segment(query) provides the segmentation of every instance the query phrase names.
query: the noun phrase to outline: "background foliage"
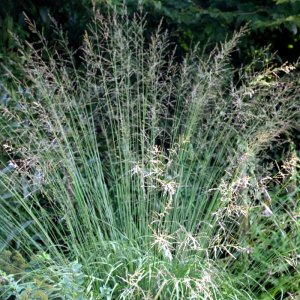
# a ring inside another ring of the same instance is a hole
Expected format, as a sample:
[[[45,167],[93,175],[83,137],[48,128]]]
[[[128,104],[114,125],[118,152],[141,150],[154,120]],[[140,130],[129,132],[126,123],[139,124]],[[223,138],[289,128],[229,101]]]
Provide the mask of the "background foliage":
[[[233,0],[228,1],[218,0],[205,1],[201,0],[184,0],[180,1],[166,0],[159,1],[155,0],[146,0],[142,1],[132,0],[125,0],[129,13],[135,12],[139,4],[143,3],[144,10],[148,15],[150,27],[155,28],[162,18],[164,18],[164,26],[172,31],[174,39],[178,41],[182,52],[188,51],[192,43],[201,42],[203,45],[207,43],[214,46],[216,42],[223,41],[226,37],[231,36],[234,31],[247,24],[250,29],[249,34],[244,39],[236,58],[237,62],[243,62],[248,58],[256,55],[260,48],[270,44],[270,52],[278,51],[277,59],[281,62],[286,60],[290,61],[298,58],[300,43],[299,39],[300,15],[300,0],[266,0],[262,1],[252,0],[241,1]],[[70,43],[75,47],[79,45],[81,37],[92,12],[93,6],[99,7],[102,13],[109,7],[116,6],[123,10],[123,0],[99,0],[91,1],[87,0],[55,1],[44,0],[40,1],[27,0],[23,1],[11,1],[5,0],[0,11],[0,25],[2,33],[0,45],[1,56],[4,60],[5,54],[10,53],[14,50],[14,42],[6,31],[12,31],[27,39],[29,34],[24,21],[23,12],[36,21],[39,27],[44,29],[45,35],[51,39],[50,22],[49,14],[53,16],[69,34]]]
[[[163,26],[173,32],[173,37],[180,45],[179,55],[188,50],[193,43],[199,42],[203,45],[207,43],[214,46],[216,42],[224,41],[225,37],[230,37],[234,31],[247,24],[250,29],[249,33],[243,40],[235,59],[237,64],[247,61],[253,56],[258,54],[261,47],[270,45],[270,53],[277,51],[277,58],[280,62],[298,59],[300,43],[299,34],[300,20],[300,0],[248,0],[244,1],[230,0],[226,1],[220,0],[183,0],[179,1],[167,0],[158,1],[154,0],[125,0],[129,13],[136,12],[138,4],[143,3],[144,10],[148,13],[149,28],[155,28],[162,18],[164,18]],[[123,0],[84,0],[58,1],[42,0],[38,1],[28,0],[22,1],[18,0],[14,1],[5,0],[0,10],[0,26],[2,32],[0,46],[1,56],[3,60],[6,52],[11,53],[14,49],[14,43],[6,31],[14,31],[26,39],[29,34],[24,21],[23,12],[36,21],[39,27],[45,31],[46,36],[51,37],[49,13],[68,31],[71,45],[75,47],[80,44],[81,36],[91,15],[93,7],[98,7],[103,14],[109,7],[116,6],[123,10]]]

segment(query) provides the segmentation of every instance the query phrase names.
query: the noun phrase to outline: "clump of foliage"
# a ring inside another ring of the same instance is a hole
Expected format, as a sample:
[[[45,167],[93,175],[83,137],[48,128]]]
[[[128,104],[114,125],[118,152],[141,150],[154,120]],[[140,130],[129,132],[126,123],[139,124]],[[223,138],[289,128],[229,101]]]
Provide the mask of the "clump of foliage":
[[[166,34],[158,30],[147,44],[144,34],[146,24],[144,17],[136,16],[130,20],[125,13],[118,17],[114,14],[104,17],[96,13],[95,18],[84,38],[84,44],[80,51],[83,63],[79,70],[74,63],[74,54],[61,31],[57,29],[60,53],[48,46],[46,39],[37,31],[34,23],[28,23],[40,40],[40,44],[30,45],[30,52],[25,52],[24,76],[21,80],[10,75],[18,89],[7,89],[9,101],[1,105],[2,146],[10,160],[0,171],[0,183],[5,197],[0,200],[0,244],[3,252],[15,247],[27,257],[46,252],[53,262],[49,265],[47,260],[36,267],[40,278],[49,278],[53,264],[60,275],[67,273],[73,261],[80,263],[78,284],[69,283],[71,279],[62,279],[69,288],[76,287],[76,295],[60,287],[61,279],[49,285],[60,286],[59,294],[52,294],[42,289],[49,299],[78,295],[84,299],[272,299],[296,296],[299,279],[299,238],[295,233],[299,231],[299,196],[297,168],[299,161],[297,152],[291,146],[282,165],[266,163],[268,147],[279,139],[282,134],[294,128],[299,108],[299,88],[296,80],[290,74],[294,67],[286,65],[279,67],[270,64],[257,73],[249,68],[235,72],[228,62],[242,32],[218,47],[208,56],[201,56],[197,47],[180,64],[175,61],[173,51]],[[20,284],[26,284],[28,276],[34,277],[34,270],[25,270],[19,280]],[[37,291],[25,289],[23,294]]]
[[[69,263],[68,265],[60,266],[55,265],[55,263],[47,253],[40,253],[33,256],[27,264],[27,268],[22,270],[20,268],[17,273],[8,268],[8,273],[3,271],[7,268],[0,266],[1,274],[0,272],[1,283],[0,285],[1,299],[12,299],[11,297],[22,300],[29,300],[33,299],[37,300],[58,299],[77,299],[75,300],[85,299],[84,288],[84,275],[81,270],[81,265],[76,261]],[[17,253],[18,256],[25,260],[18,251]],[[8,252],[9,251],[4,251],[4,257]],[[15,274],[21,274],[18,276]]]
[[[16,274],[20,273],[26,269],[27,264],[21,253],[17,251],[4,250],[1,254],[0,259],[0,269],[5,272],[11,274]]]

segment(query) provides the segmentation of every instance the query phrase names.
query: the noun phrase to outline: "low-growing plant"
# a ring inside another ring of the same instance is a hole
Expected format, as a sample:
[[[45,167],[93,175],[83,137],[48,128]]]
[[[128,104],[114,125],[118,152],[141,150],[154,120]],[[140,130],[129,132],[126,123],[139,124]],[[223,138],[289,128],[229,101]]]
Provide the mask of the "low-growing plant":
[[[65,300],[70,299],[80,300],[85,299],[84,289],[84,274],[81,270],[81,265],[76,261],[69,263],[69,265],[61,266],[54,265],[56,264],[47,253],[42,253],[33,256],[31,260],[27,264],[27,269],[21,270],[17,272],[13,273],[9,269],[8,273],[2,271],[2,267],[0,267],[1,285],[0,284],[1,299],[12,299],[11,297],[22,300],[27,300],[34,299],[38,300],[57,299]],[[6,259],[7,254],[4,258]]]
[[[86,299],[274,299],[296,295],[299,282],[299,213],[298,188],[288,192],[284,192],[285,185],[297,186],[297,151],[290,149],[282,166],[269,166],[267,155],[269,146],[294,127],[299,107],[297,77],[289,75],[295,67],[286,65],[276,67],[270,64],[258,73],[248,68],[236,71],[230,67],[230,56],[243,32],[236,33],[234,38],[219,46],[207,57],[200,55],[197,48],[181,62],[176,62],[166,34],[158,30],[148,45],[144,38],[145,21],[140,15],[130,19],[125,15],[103,17],[97,13],[84,40],[84,46],[78,50],[82,60],[80,69],[74,65],[74,51],[70,49],[61,31],[57,28],[58,40],[56,49],[49,48],[42,34],[37,31],[34,23],[29,22],[29,27],[40,37],[40,44],[30,45],[31,52],[21,52],[26,59],[24,66],[24,78],[11,78],[19,90],[11,89],[8,101],[0,106],[2,113],[3,148],[11,160],[0,172],[0,184],[6,197],[0,200],[1,247],[3,252],[15,248],[28,257],[41,251],[49,254],[62,273],[73,261],[78,261],[83,275],[76,279],[64,276],[59,281],[59,294],[46,294],[48,298],[76,299],[75,294]],[[40,274],[49,274],[51,267],[45,262],[36,267]],[[19,279],[24,283],[33,270]],[[73,285],[72,279],[81,281]]]

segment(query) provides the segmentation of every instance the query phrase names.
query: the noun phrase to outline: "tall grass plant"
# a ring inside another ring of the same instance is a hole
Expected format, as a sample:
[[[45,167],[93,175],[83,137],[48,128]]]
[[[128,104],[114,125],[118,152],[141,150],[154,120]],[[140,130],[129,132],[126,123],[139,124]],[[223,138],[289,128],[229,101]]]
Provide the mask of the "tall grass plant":
[[[279,67],[271,64],[256,72],[250,67],[236,71],[230,67],[230,56],[243,33],[236,33],[234,38],[216,47],[210,55],[201,55],[197,47],[179,63],[175,59],[173,45],[169,43],[167,34],[158,29],[149,42],[145,37],[146,22],[140,15],[130,19],[125,15],[104,17],[97,12],[80,50],[75,51],[69,47],[64,35],[56,25],[57,48],[49,48],[43,36],[29,20],[29,25],[39,38],[39,43],[29,46],[30,52],[19,51],[24,58],[24,78],[9,77],[16,89],[6,89],[10,100],[1,104],[2,146],[11,162],[3,164],[0,174],[1,193],[0,210],[0,240],[3,284],[0,288],[4,298],[14,294],[19,299],[33,299],[35,293],[43,293],[44,299],[202,299],[284,299],[279,297],[296,297],[299,284],[299,207],[297,183],[297,151],[291,146],[281,165],[271,164],[268,148],[295,126],[299,106],[297,77],[290,74],[295,67],[286,65]],[[15,261],[16,249],[28,263],[12,275],[4,266]]]

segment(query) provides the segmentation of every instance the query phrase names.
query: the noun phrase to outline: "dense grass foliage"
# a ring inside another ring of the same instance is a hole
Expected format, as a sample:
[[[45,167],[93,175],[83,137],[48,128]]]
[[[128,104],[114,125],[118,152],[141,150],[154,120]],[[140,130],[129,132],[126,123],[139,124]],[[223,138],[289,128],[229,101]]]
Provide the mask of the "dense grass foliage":
[[[298,156],[291,143],[283,162],[277,164],[267,157],[268,146],[276,144],[279,137],[294,127],[299,109],[298,77],[289,76],[294,67],[285,65],[279,68],[271,65],[256,73],[249,68],[234,71],[227,62],[242,33],[218,47],[208,56],[200,56],[197,48],[180,63],[175,62],[172,48],[165,33],[158,31],[147,45],[144,38],[145,20],[138,16],[129,21],[126,15],[103,18],[97,13],[80,51],[83,62],[81,69],[74,67],[74,54],[58,28],[58,51],[47,46],[47,42],[31,22],[30,27],[38,36],[41,43],[29,46],[31,51],[21,53],[25,58],[23,79],[10,77],[16,89],[6,87],[7,101],[1,103],[1,143],[10,162],[3,164],[0,174],[1,195],[0,208],[0,291],[4,300],[14,295],[18,299],[277,299],[297,297],[299,282],[299,196],[297,168]]]

